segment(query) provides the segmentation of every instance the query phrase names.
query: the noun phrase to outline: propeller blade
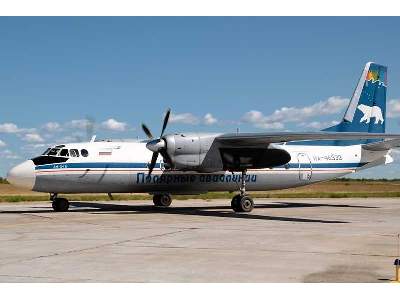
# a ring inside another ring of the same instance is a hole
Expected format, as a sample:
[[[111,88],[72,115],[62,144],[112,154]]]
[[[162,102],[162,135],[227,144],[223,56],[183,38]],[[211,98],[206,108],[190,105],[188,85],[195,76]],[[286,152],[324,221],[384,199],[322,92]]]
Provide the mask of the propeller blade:
[[[149,166],[149,170],[148,174],[149,176],[152,172],[156,164],[158,156],[158,152],[154,152],[152,156],[151,162]]]
[[[162,137],[167,126],[169,120],[171,109],[168,109],[166,112],[164,119],[162,130],[160,136],[161,137]]]
[[[151,139],[153,139],[153,136],[151,132],[147,126],[143,123],[142,122],[142,126],[141,124],[143,130],[148,138]]]
[[[167,149],[161,149],[159,152],[162,156],[164,160],[164,162],[165,162],[170,166],[172,166],[172,161],[169,155],[166,150]]]

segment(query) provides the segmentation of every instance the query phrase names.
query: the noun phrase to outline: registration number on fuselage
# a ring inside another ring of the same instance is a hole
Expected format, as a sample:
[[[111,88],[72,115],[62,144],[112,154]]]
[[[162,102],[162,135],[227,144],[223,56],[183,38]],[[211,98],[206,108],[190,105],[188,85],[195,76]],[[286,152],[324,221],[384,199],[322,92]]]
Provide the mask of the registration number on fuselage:
[[[339,161],[343,160],[343,158],[341,154],[331,153],[327,154],[321,155],[316,154],[314,155],[313,156],[314,161],[323,161],[321,160],[330,161]]]
[[[54,169],[66,169],[67,167],[67,165],[65,164],[53,164],[52,167]]]

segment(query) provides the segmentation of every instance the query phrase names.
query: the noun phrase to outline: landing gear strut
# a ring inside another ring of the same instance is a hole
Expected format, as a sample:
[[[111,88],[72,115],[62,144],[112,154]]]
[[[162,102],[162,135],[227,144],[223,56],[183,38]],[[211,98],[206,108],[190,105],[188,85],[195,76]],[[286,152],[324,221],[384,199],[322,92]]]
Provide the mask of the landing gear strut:
[[[59,212],[64,212],[68,211],[69,207],[69,201],[65,198],[58,198],[56,193],[52,194],[50,194],[50,199],[52,202],[52,207],[54,211]]]
[[[246,176],[247,170],[243,170],[242,172],[241,181],[240,194],[234,196],[231,202],[231,206],[234,211],[237,212],[251,212],[254,207],[254,204],[253,199],[246,195]]]
[[[172,199],[170,195],[168,194],[154,194],[153,197],[153,202],[155,206],[162,207],[167,207],[171,205],[172,201]]]

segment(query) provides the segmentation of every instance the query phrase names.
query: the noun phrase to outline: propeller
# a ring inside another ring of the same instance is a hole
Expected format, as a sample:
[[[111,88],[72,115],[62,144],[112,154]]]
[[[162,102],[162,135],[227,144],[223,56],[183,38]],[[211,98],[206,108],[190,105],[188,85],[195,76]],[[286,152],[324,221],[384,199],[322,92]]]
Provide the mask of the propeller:
[[[155,139],[154,138],[149,128],[148,128],[143,122],[141,126],[143,130],[146,135],[150,140],[146,145],[147,149],[148,149],[153,152],[153,153],[149,167],[149,171],[148,174],[149,176],[152,172],[156,164],[158,157],[160,153],[166,161],[170,161],[169,157],[166,151],[166,143],[164,139],[162,137],[164,133],[168,123],[171,111],[172,110],[168,109],[165,114],[163,122],[162,130],[159,138]]]

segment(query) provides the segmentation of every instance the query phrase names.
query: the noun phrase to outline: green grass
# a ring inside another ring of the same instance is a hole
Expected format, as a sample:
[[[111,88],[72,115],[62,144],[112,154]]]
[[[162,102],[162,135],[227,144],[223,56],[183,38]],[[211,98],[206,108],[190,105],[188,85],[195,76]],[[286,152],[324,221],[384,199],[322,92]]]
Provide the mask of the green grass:
[[[295,193],[281,192],[283,193],[276,192],[274,193],[255,193],[251,194],[253,198],[357,198],[380,197],[384,198],[387,197],[400,197],[400,192],[301,192]],[[230,199],[235,194],[226,192],[211,192],[206,194],[196,195],[174,195],[173,198],[177,200],[198,199],[208,200],[215,199]],[[39,201],[49,201],[49,197],[42,195],[0,195],[0,202],[16,202]],[[99,194],[93,194],[77,195],[71,194],[73,195],[60,195],[60,197],[65,197],[72,201],[109,201],[110,199],[107,195]],[[153,196],[149,195],[121,194],[115,194],[112,199],[118,201],[123,200],[151,200]]]

